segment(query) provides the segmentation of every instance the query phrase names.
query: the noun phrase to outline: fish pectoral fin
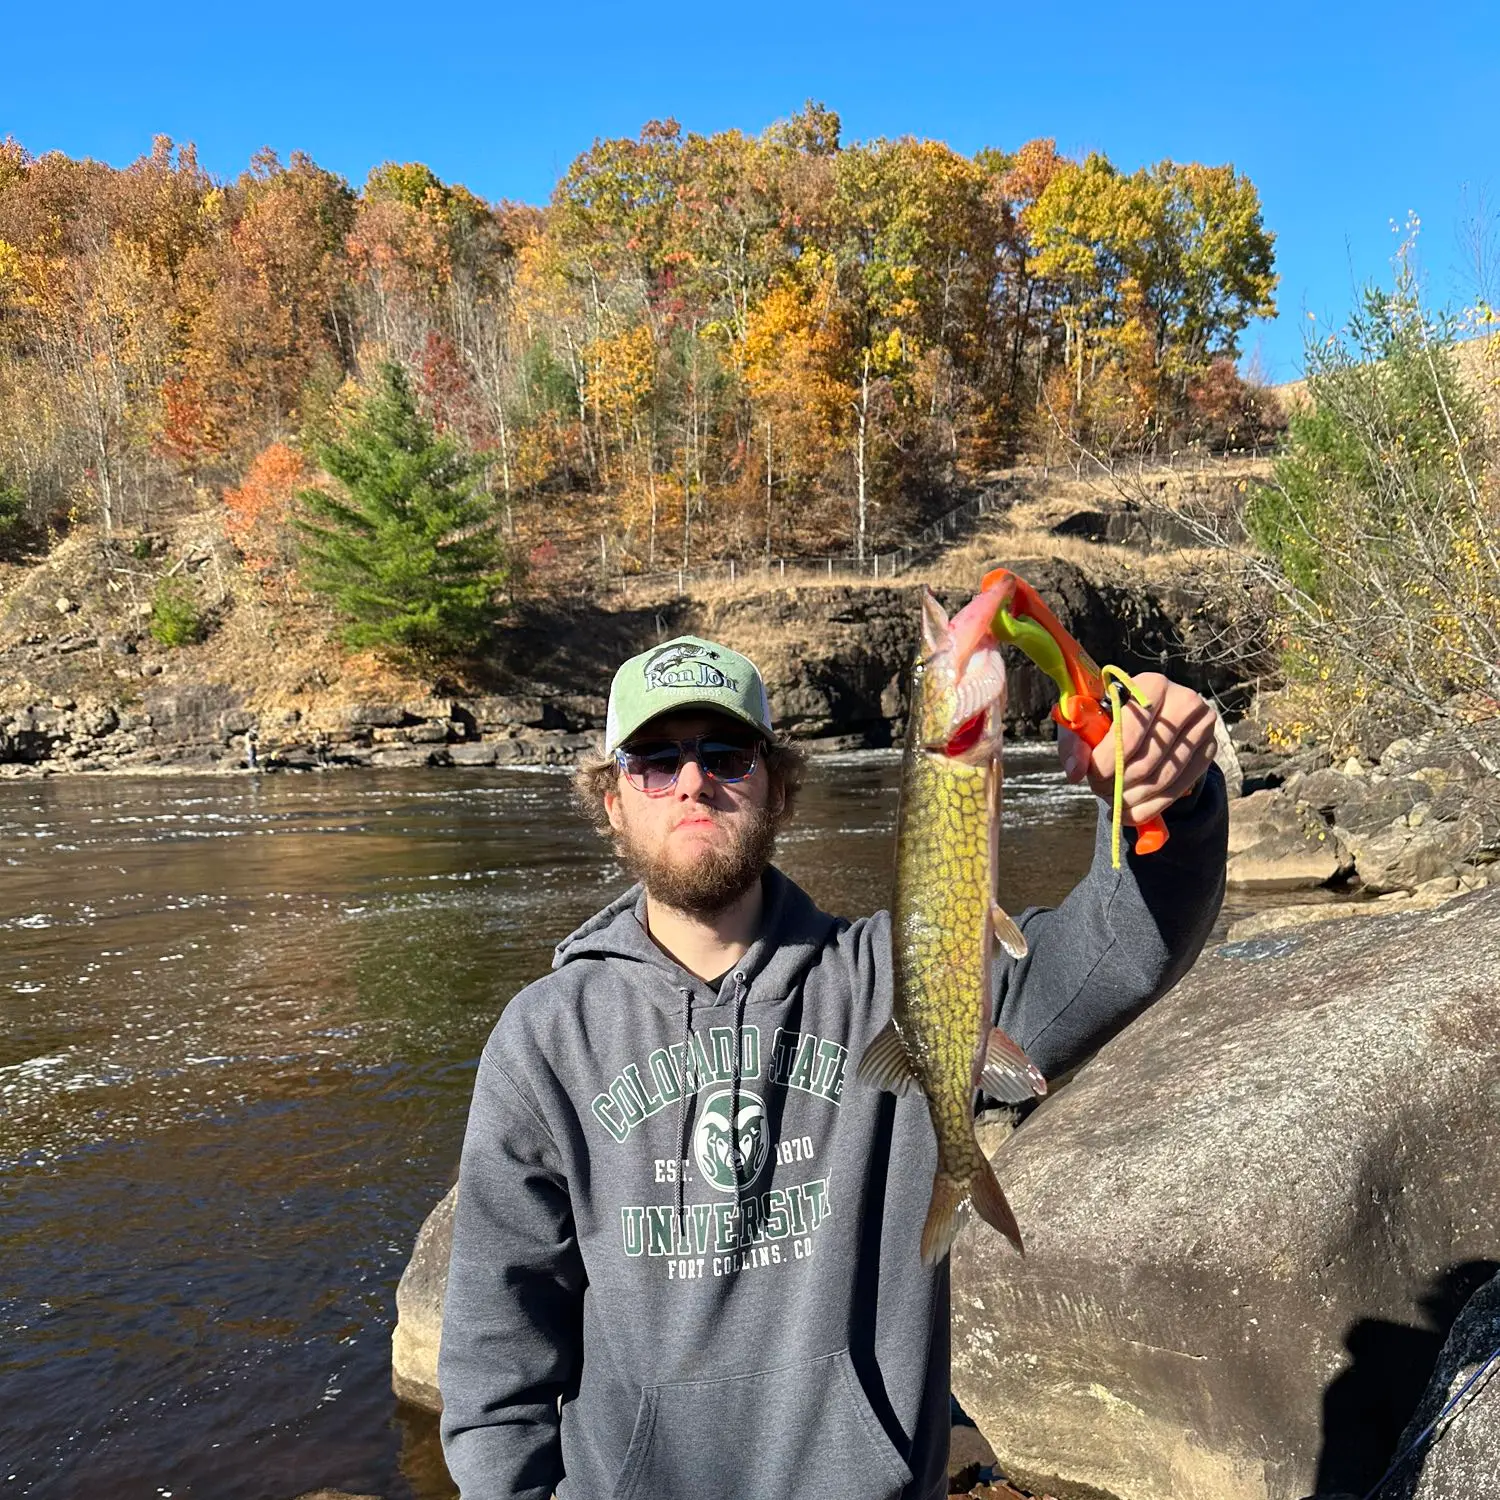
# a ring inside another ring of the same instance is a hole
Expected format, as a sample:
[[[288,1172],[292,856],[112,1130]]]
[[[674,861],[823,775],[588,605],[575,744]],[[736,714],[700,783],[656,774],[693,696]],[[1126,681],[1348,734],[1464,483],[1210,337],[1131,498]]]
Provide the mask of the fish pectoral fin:
[[[1016,923],[997,902],[991,905],[991,922],[995,937],[1007,954],[1016,959],[1024,958],[1029,951],[1029,945],[1026,938]]]
[[[1003,1102],[1022,1103],[1047,1092],[1046,1080],[1020,1047],[998,1026],[990,1030],[983,1049],[979,1083],[986,1094]]]
[[[886,1023],[867,1046],[856,1072],[857,1080],[899,1095],[905,1094],[915,1080],[915,1073],[904,1042],[892,1019]]]

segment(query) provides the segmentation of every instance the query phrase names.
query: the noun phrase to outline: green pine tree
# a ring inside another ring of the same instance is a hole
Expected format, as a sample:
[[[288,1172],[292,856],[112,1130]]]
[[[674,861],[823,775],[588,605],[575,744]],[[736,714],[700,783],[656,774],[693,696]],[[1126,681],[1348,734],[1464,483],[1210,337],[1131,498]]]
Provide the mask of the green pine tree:
[[[421,416],[404,372],[391,362],[379,366],[373,390],[331,434],[312,444],[317,462],[341,485],[342,495],[304,489],[299,498],[311,519],[301,522],[301,574],[307,585],[330,600],[346,621],[341,635],[348,645],[426,661],[450,660],[473,654],[491,638],[502,609],[500,594],[510,574],[510,563],[487,497],[478,489],[479,464]]]
[[[25,496],[19,485],[8,481],[4,473],[0,470],[0,559],[12,555],[19,556],[33,539],[33,532],[28,520]]]

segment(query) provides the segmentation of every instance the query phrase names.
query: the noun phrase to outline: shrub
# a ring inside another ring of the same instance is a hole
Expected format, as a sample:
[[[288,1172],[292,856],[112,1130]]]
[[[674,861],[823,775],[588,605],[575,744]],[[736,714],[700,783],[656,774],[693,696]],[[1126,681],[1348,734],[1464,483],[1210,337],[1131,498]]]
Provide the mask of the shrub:
[[[162,579],[153,594],[148,631],[154,641],[163,646],[173,648],[196,643],[204,639],[206,622],[193,591],[183,579]]]
[[[1414,275],[1403,257],[1393,291],[1370,289],[1346,330],[1308,349],[1308,404],[1291,417],[1286,450],[1275,466],[1274,482],[1251,499],[1245,521],[1259,553],[1260,576],[1274,592],[1289,681],[1313,687],[1319,734],[1373,712],[1449,728],[1465,739],[1465,716],[1454,700],[1500,700],[1500,517],[1487,416],[1476,394],[1462,381],[1454,355],[1458,321],[1424,310]]]

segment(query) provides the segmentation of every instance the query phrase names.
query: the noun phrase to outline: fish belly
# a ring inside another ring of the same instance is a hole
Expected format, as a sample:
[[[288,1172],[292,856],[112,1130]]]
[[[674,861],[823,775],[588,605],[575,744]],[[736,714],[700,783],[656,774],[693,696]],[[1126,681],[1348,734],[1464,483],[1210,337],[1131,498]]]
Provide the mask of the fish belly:
[[[941,1161],[967,1176],[977,1152],[973,1134],[973,1101],[976,1054],[990,1020],[989,927],[993,887],[992,791],[993,765],[971,766],[917,752],[903,782],[894,919],[895,1016],[933,1115]]]
[[[893,921],[894,994],[893,1018],[915,1076],[925,1095],[936,1136],[938,1161],[920,1247],[924,1262],[935,1265],[946,1254],[970,1206],[1021,1249],[1020,1231],[1004,1195],[975,1139],[973,1114],[978,1052],[992,1025],[991,931],[999,766],[993,763],[976,766],[926,754],[913,747],[908,751],[898,828],[897,888]]]

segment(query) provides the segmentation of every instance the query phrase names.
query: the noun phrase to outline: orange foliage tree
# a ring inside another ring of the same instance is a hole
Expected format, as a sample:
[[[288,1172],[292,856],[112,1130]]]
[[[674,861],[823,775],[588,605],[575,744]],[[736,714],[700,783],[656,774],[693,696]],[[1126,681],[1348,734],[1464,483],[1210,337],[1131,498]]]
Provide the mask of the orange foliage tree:
[[[297,494],[309,486],[309,471],[299,451],[279,441],[266,447],[252,460],[241,484],[223,490],[225,530],[247,563],[267,583],[286,583],[292,575],[297,546],[291,523]]]

